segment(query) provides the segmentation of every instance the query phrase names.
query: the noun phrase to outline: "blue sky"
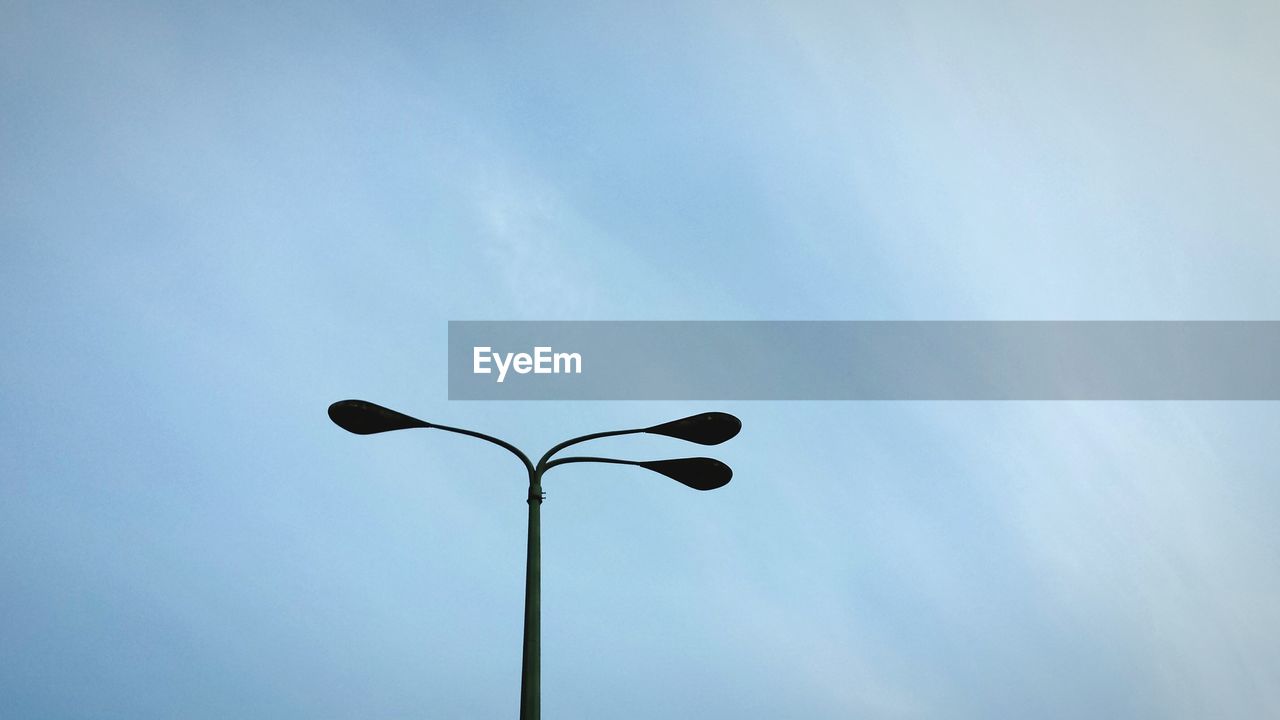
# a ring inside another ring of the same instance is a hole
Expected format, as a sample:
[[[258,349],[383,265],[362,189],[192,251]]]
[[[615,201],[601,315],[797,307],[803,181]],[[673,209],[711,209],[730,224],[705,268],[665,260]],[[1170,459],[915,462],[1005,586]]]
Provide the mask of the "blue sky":
[[[323,411],[333,400],[362,396],[438,422],[486,430],[534,451],[579,432],[652,423],[711,408],[739,414],[744,433],[716,452],[737,470],[731,486],[705,495],[623,468],[567,467],[548,478],[544,510],[543,704],[546,717],[1263,717],[1280,713],[1280,505],[1273,442],[1280,418],[1273,403],[449,403],[444,386],[448,319],[1274,319],[1279,315],[1276,189],[1280,184],[1279,11],[1264,3],[897,4],[712,3],[543,5],[230,3],[207,6],[1,2],[0,15],[0,273],[5,291],[0,350],[0,707],[16,718],[207,718],[510,717],[517,708],[525,511],[519,466],[486,445],[428,432],[357,438],[332,427]],[[600,452],[640,458],[684,454],[677,442],[629,438],[601,443]]]

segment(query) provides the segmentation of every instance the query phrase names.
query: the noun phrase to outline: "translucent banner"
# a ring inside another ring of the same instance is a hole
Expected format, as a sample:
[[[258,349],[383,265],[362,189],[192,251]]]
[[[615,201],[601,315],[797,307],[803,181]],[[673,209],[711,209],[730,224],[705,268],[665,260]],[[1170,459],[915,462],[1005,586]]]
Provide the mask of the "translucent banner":
[[[1280,321],[699,321],[453,321],[449,323],[448,391],[450,400],[1252,400],[1280,400]]]

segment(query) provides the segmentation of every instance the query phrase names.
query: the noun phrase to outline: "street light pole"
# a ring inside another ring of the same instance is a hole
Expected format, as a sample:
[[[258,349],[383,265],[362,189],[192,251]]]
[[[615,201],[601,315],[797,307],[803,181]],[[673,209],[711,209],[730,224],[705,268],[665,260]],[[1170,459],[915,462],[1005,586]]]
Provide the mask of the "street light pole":
[[[529,508],[526,573],[524,630],[522,660],[520,720],[540,720],[540,594],[541,574],[540,551],[540,507],[545,496],[541,487],[541,468],[535,468],[529,475],[529,489],[527,501]]]
[[[515,455],[525,467],[529,483],[527,501],[529,507],[520,707],[520,720],[540,720],[540,507],[545,497],[542,487],[542,478],[546,471],[559,465],[584,462],[633,465],[664,475],[694,489],[705,491],[721,487],[730,481],[733,471],[719,460],[703,457],[648,461],[637,461],[598,457],[579,456],[552,459],[555,454],[572,445],[605,437],[642,433],[663,435],[704,445],[716,445],[731,439],[740,431],[741,423],[735,416],[720,412],[705,413],[645,428],[592,433],[567,440],[551,448],[535,464],[519,448],[498,438],[475,431],[430,423],[366,401],[344,400],[332,404],[327,411],[333,423],[353,433],[365,435],[410,428],[435,429],[478,438],[499,446]]]

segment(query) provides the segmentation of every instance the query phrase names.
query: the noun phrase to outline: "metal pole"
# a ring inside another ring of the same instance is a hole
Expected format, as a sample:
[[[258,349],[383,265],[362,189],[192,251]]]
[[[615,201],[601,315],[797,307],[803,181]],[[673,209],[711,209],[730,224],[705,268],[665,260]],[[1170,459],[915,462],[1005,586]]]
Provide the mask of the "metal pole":
[[[528,499],[529,513],[527,552],[525,607],[520,714],[520,720],[539,720],[540,716],[540,506],[544,497],[540,483],[541,471],[530,472],[530,483]]]

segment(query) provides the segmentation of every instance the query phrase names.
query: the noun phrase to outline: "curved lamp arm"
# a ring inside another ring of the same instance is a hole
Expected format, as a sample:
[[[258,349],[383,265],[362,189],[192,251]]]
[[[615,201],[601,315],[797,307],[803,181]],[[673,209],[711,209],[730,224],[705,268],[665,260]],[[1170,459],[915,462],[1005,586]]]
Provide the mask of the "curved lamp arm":
[[[697,490],[712,490],[726,485],[732,479],[732,471],[729,466],[716,459],[704,457],[696,457],[646,461],[638,461],[586,456],[575,456],[553,460],[544,464],[540,469],[541,473],[560,465],[585,462],[638,466],[660,474]]]
[[[520,449],[509,443],[500,439],[480,432],[435,424],[431,424],[430,428],[437,429],[473,437],[492,443],[507,450],[516,456],[523,464],[531,477],[535,474],[535,467],[529,458]]]
[[[327,411],[333,422],[347,431],[357,434],[365,435],[404,429],[437,429],[478,438],[501,447],[515,455],[525,467],[532,482],[536,473],[534,465],[524,453],[512,444],[495,437],[475,431],[430,423],[370,402],[361,400],[350,399],[332,403]]]
[[[572,457],[560,458],[545,463],[542,468],[544,472],[554,467],[566,464],[590,462],[597,463],[642,466],[644,461],[637,461],[612,458],[588,456],[574,456]]]
[[[741,423],[739,419],[729,414],[721,412],[706,412],[653,426],[642,428],[601,432],[580,436],[563,442],[553,447],[539,459],[535,472],[541,473],[556,463],[550,461],[553,455],[570,446],[590,440],[607,437],[642,433],[662,435],[703,445],[717,445],[730,439],[737,435],[741,428]]]

